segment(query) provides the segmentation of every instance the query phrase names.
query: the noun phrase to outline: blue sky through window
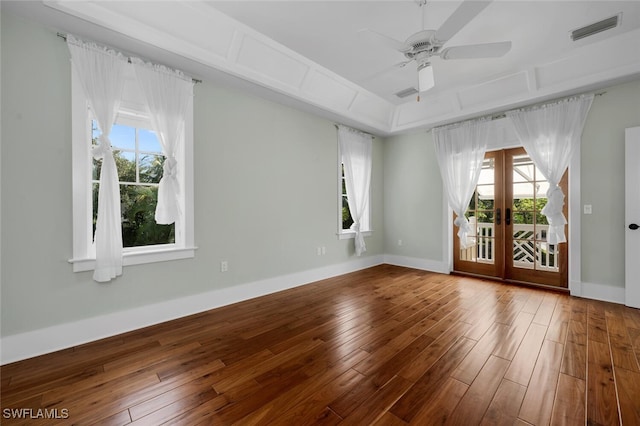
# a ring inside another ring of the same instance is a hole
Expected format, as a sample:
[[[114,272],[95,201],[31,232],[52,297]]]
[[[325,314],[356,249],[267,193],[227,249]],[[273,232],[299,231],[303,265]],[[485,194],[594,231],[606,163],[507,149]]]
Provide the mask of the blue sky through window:
[[[111,143],[113,148],[123,150],[135,150],[135,140],[136,136],[135,134],[136,128],[124,125],[116,124],[112,128],[110,136]],[[138,130],[138,150],[143,152],[158,153],[162,153],[162,149],[159,141],[154,131],[146,129],[140,128]],[[92,132],[92,138],[97,138],[101,133],[94,121]]]
[[[147,152],[156,152],[161,153],[162,151],[161,146],[155,132],[145,129],[139,129],[138,136],[139,150]]]
[[[110,136],[111,143],[114,148],[128,149],[135,150],[135,128],[127,126],[115,124],[112,128]]]

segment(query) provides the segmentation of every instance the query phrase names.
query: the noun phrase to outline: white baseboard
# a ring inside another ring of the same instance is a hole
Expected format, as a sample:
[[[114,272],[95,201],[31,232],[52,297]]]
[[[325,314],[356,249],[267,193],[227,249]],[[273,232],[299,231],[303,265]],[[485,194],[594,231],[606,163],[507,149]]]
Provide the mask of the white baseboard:
[[[378,265],[384,263],[384,256],[378,255],[359,258],[345,263],[337,264],[212,291],[132,309],[86,319],[71,323],[67,323],[0,338],[0,365],[17,361],[75,346],[141,328],[238,302],[299,286]]]
[[[378,255],[355,259],[351,261],[221,289],[168,301],[73,322],[4,337],[0,339],[0,365],[17,361],[71,347],[193,314],[288,289],[382,264],[388,264],[447,274],[450,273],[447,262],[393,255]],[[623,304],[625,300],[625,288],[582,282],[572,284],[572,294],[581,297]]]
[[[424,270],[438,273],[449,274],[449,268],[447,262],[443,261],[437,261],[426,259],[410,257],[394,255],[384,255],[384,263],[392,265]]]
[[[572,295],[574,295],[585,298],[621,304],[625,304],[625,287],[617,287],[600,284],[581,282],[580,285],[580,294],[574,294],[572,290]]]

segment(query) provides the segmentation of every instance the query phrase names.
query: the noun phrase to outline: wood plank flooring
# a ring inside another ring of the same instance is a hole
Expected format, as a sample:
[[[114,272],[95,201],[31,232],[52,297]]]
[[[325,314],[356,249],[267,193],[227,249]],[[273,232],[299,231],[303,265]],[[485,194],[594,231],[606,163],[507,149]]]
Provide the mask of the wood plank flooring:
[[[404,425],[408,424],[495,425],[640,425],[640,311],[619,305],[570,297],[566,294],[384,265],[364,270],[1,367],[2,424],[193,425]],[[33,418],[51,416],[58,419]]]

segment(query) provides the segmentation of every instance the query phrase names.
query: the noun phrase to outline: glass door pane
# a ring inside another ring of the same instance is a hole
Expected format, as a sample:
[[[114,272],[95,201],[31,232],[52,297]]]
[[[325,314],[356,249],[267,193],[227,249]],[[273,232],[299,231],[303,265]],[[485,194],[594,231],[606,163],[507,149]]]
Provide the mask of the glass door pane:
[[[493,264],[495,259],[494,224],[495,172],[495,160],[491,158],[484,161],[478,184],[467,209],[466,216],[471,226],[472,231],[469,236],[469,242],[473,244],[467,248],[461,248],[459,254],[461,260],[484,263]]]
[[[542,284],[567,287],[566,243],[556,247],[547,243],[548,221],[542,210],[548,202],[546,194],[550,184],[536,167],[523,148],[506,150],[505,159],[505,197],[506,215],[511,219],[505,226],[505,234],[507,238],[505,242],[505,279]],[[562,182],[563,190],[567,195],[566,174]]]
[[[512,156],[512,218],[513,224],[512,228],[513,250],[512,258],[514,267],[526,269],[559,272],[559,266],[555,246],[547,244],[546,239],[548,227],[547,219],[541,212],[547,202],[546,193],[550,185],[539,172],[528,155],[522,154]]]
[[[465,216],[469,221],[472,230],[468,237],[469,248],[462,248],[459,243],[457,235],[457,228],[454,229],[454,270],[492,276],[499,276],[501,272],[499,267],[502,263],[498,256],[503,256],[498,240],[499,235],[497,227],[497,214],[501,201],[500,195],[502,159],[499,153],[487,153],[480,175],[478,183],[471,199]]]

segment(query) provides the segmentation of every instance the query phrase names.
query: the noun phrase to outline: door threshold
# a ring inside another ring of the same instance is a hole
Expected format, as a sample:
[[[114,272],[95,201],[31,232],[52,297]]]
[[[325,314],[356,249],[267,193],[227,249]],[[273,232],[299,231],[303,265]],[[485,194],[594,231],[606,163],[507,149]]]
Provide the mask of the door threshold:
[[[498,277],[488,276],[477,274],[465,272],[455,271],[451,271],[449,274],[459,276],[464,276],[493,281],[505,284],[512,284],[516,285],[549,290],[557,291],[557,292],[569,294],[569,289],[564,287],[559,287],[550,285],[528,282],[513,280],[503,279]]]

